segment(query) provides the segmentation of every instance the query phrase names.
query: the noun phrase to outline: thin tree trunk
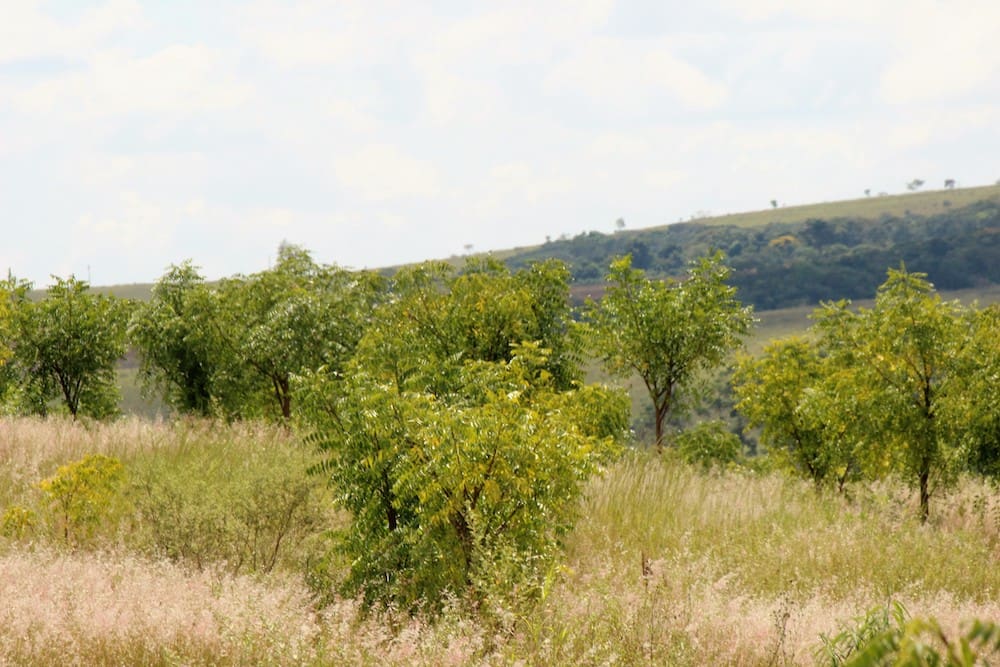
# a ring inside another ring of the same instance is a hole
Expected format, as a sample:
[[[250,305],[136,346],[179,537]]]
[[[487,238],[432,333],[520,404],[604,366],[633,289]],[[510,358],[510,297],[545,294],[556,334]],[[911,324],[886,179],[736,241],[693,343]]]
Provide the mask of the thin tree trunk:
[[[656,448],[658,454],[662,454],[664,447],[664,423],[667,412],[668,405],[665,402],[664,404],[655,406],[655,426]]]
[[[927,522],[929,515],[929,471],[925,469],[920,472],[919,479],[920,507],[920,519],[923,524]]]

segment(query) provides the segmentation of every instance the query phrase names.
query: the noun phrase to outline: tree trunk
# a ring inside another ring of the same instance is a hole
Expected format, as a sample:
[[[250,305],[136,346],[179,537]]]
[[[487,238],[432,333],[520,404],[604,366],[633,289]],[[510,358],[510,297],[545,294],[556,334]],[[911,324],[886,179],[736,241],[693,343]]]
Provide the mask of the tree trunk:
[[[920,472],[919,477],[920,509],[920,521],[925,524],[929,516],[929,470],[925,469]]]
[[[655,427],[656,449],[658,454],[661,454],[664,448],[664,423],[667,412],[667,407],[666,403],[661,405],[657,405],[655,409]]]
[[[454,512],[450,518],[451,524],[456,533],[462,552],[464,571],[464,582],[466,586],[472,586],[471,574],[474,546],[474,541],[471,528],[465,516],[459,512]]]
[[[398,527],[398,514],[396,509],[393,504],[393,500],[392,487],[387,473],[384,470],[381,475],[381,499],[384,511],[385,511],[388,528],[390,532],[396,531]]]

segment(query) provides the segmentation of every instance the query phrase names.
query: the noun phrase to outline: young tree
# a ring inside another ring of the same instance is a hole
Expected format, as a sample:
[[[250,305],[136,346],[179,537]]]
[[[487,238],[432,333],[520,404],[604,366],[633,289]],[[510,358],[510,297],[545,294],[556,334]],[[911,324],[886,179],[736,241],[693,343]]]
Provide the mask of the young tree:
[[[223,280],[213,295],[212,318],[213,344],[222,359],[231,359],[224,374],[216,376],[223,391],[242,400],[241,410],[246,414],[276,412],[286,422],[292,416],[292,393],[291,378],[293,374],[323,366],[337,370],[350,358],[366,327],[372,309],[383,293],[382,281],[376,274],[351,272],[337,267],[317,265],[306,250],[293,245],[282,244],[274,268],[248,276]],[[237,404],[236,400],[226,399],[231,407]]]
[[[393,298],[380,305],[354,356],[340,374],[326,368],[301,377],[302,419],[313,433],[310,439],[328,456],[322,466],[353,518],[341,546],[353,563],[344,589],[351,594],[362,593],[368,603],[396,604],[408,608],[439,605],[447,593],[477,597],[531,578],[556,550],[558,537],[571,525],[583,480],[614,452],[627,430],[629,404],[623,392],[579,384],[580,368],[571,362],[572,328],[568,319],[568,272],[551,263],[515,274],[493,261],[472,260],[460,274],[438,262],[402,270],[394,279]],[[568,352],[554,362],[552,347]]]
[[[738,401],[736,408],[747,418],[748,428],[762,426],[761,441],[773,453],[784,453],[792,467],[811,480],[819,487],[834,477],[841,490],[850,476],[858,472],[859,462],[856,447],[858,440],[858,426],[863,418],[853,391],[841,391],[843,377],[815,341],[800,336],[770,342],[758,358],[745,358],[740,361],[732,381]]]
[[[14,318],[16,305],[18,301],[17,282],[13,276],[8,276],[8,280],[0,282],[0,407],[7,402],[8,392],[13,384],[12,366],[10,362],[13,356],[14,336],[16,326]]]
[[[135,309],[129,327],[129,338],[140,354],[140,378],[146,390],[159,389],[170,406],[181,412],[206,416],[211,413],[214,399],[213,382],[220,360],[218,350],[212,347],[208,290],[204,283],[204,279],[190,262],[170,266],[153,288],[151,300]]]
[[[630,255],[615,259],[607,279],[610,284],[600,303],[589,302],[588,311],[597,350],[609,372],[622,378],[636,374],[643,380],[654,407],[656,446],[660,452],[664,445],[664,425],[667,415],[674,408],[678,390],[686,386],[701,372],[719,365],[731,351],[738,347],[753,324],[752,308],[743,306],[736,297],[736,290],[726,283],[729,273],[721,251],[693,263],[684,282],[649,280],[642,270],[632,268]]]
[[[48,288],[45,298],[36,303],[25,302],[19,309],[15,354],[21,375],[21,381],[34,387],[33,411],[45,413],[47,400],[59,395],[68,411],[75,419],[80,413],[103,418],[116,412],[119,395],[113,364],[125,354],[126,330],[130,308],[129,302],[113,297],[90,293],[88,284],[71,276],[67,279],[56,278],[56,282]]]
[[[968,383],[961,371],[969,343],[968,313],[956,302],[943,302],[923,274],[909,273],[901,269],[889,271],[887,280],[879,287],[874,308],[849,311],[847,302],[825,305],[816,313],[817,327],[834,363],[851,370],[852,395],[860,398],[870,431],[869,446],[879,447],[883,456],[894,461],[919,489],[920,517],[925,522],[929,515],[929,502],[937,485],[946,481],[962,464],[963,451],[961,445],[966,439],[970,422],[954,416],[963,412],[957,407],[968,399]]]
[[[1000,380],[1000,306],[995,304],[984,309],[970,312],[967,323],[971,332],[971,340],[958,370],[958,376],[965,378],[965,399],[951,401],[945,406],[947,410],[945,417],[950,420],[963,421],[969,425],[967,433],[967,465],[974,472],[996,478],[1000,477]]]

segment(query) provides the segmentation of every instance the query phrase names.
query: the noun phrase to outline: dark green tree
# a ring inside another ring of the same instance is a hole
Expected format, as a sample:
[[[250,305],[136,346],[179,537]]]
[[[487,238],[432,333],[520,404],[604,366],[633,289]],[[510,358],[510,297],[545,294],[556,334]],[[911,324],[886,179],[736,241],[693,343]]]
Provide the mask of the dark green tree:
[[[153,288],[151,301],[136,308],[129,325],[129,338],[140,354],[140,377],[146,391],[159,390],[169,405],[180,412],[208,416],[213,410],[213,382],[220,359],[217,350],[212,347],[211,323],[212,311],[209,307],[209,291],[196,267],[190,261],[170,267]]]

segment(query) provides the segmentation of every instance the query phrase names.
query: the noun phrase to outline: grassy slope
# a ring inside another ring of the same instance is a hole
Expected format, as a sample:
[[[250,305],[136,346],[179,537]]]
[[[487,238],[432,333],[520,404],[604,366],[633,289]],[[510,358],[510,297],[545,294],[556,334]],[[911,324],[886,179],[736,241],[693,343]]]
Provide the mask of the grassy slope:
[[[743,227],[763,226],[774,222],[785,223],[800,222],[811,219],[859,218],[876,219],[886,215],[901,217],[907,214],[926,216],[942,213],[949,208],[958,208],[989,199],[1000,200],[1000,185],[993,185],[949,190],[933,190],[905,194],[868,197],[857,199],[778,208],[709,217],[697,221],[704,224],[731,225]],[[665,226],[647,228],[657,229]]]

